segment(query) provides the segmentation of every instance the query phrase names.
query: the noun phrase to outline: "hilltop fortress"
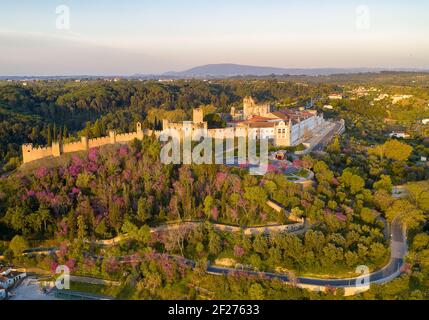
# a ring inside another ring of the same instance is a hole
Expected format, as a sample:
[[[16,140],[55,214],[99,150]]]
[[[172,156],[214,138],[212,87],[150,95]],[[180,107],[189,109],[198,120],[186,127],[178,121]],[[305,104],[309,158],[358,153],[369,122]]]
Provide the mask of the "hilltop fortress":
[[[316,131],[321,129],[324,125],[325,121],[322,114],[318,114],[316,110],[291,110],[273,111],[274,107],[270,104],[257,105],[252,97],[245,97],[243,101],[243,111],[237,112],[235,108],[231,108],[231,112],[228,116],[227,127],[216,129],[207,129],[207,122],[204,122],[204,116],[202,108],[193,110],[193,121],[189,121],[181,123],[172,123],[167,120],[163,120],[163,130],[174,129],[180,131],[182,135],[189,134],[198,129],[204,129],[211,138],[218,138],[234,136],[237,137],[251,137],[255,139],[267,139],[273,142],[274,146],[285,147],[295,146],[308,140],[313,136]]]
[[[269,139],[275,146],[282,147],[295,146],[308,141],[326,125],[323,115],[314,110],[292,110],[274,111],[272,105],[268,104],[257,105],[252,97],[246,97],[243,101],[243,110],[237,113],[235,108],[231,108],[231,114],[227,116],[227,128],[208,129],[208,124],[204,120],[204,113],[201,108],[193,110],[193,120],[175,123],[163,119],[163,130],[176,129],[181,136],[190,135],[197,130],[202,130],[206,135],[215,139],[224,139],[228,137],[250,137],[254,139]],[[125,144],[137,139],[142,140],[145,135],[159,137],[162,131],[143,130],[141,123],[137,123],[135,132],[119,134],[112,130],[108,136],[92,139],[82,136],[80,141],[68,143],[53,142],[51,147],[33,147],[32,143],[22,145],[23,164],[49,157],[58,157],[64,154],[88,150],[110,144]]]

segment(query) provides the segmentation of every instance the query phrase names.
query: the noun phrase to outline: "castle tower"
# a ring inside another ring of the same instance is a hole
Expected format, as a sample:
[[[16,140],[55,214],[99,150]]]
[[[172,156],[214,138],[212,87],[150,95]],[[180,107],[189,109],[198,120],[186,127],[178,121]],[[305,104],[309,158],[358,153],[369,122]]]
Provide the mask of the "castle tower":
[[[253,98],[249,96],[248,96],[243,99],[243,111],[244,119],[247,119],[254,114],[254,108],[256,104]]]
[[[22,147],[23,162],[24,164],[29,162],[32,161],[31,154],[31,153],[33,149],[33,145],[31,144],[23,144]]]
[[[196,124],[200,124],[204,123],[204,112],[202,108],[196,108],[198,109],[193,109],[193,123]]]
[[[82,136],[81,139],[81,143],[84,149],[84,150],[88,150],[89,148],[89,142],[87,137],[86,136]]]
[[[52,142],[52,156],[55,157],[60,157],[62,152],[61,151],[61,146],[59,142]]]
[[[243,100],[243,111],[244,119],[248,119],[252,117],[253,116],[258,116],[267,117],[272,111],[272,105],[268,103],[267,104],[263,104],[257,105],[252,97],[245,97]]]
[[[243,100],[243,107],[246,108],[251,108],[255,106],[256,104],[254,100],[251,96],[246,96]]]
[[[139,140],[143,140],[144,136],[144,134],[142,128],[142,124],[139,122],[137,122],[136,126],[136,130],[137,136]]]
[[[112,130],[110,132],[109,130],[110,144],[116,144],[116,132]]]

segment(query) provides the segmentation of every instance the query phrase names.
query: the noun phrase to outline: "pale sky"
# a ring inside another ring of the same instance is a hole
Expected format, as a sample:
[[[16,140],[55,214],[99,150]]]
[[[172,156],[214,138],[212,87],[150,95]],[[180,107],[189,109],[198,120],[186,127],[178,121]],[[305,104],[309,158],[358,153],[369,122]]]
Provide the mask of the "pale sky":
[[[0,0],[0,75],[76,75],[81,74],[104,75],[124,75],[138,73],[159,73],[169,71],[179,71],[203,64],[216,63],[231,63],[292,68],[337,67],[429,68],[429,1],[415,0],[368,0],[364,1],[332,0],[124,0]],[[60,15],[56,13],[56,7],[65,4],[70,10],[70,29],[58,29],[56,25]]]

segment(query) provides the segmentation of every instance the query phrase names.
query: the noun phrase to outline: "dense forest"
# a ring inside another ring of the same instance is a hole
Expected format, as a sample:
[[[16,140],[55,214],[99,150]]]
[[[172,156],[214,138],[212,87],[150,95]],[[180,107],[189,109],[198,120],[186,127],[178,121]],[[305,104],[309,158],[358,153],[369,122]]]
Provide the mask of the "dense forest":
[[[217,280],[223,286],[214,286],[212,276],[203,273],[208,261],[231,261],[262,271],[277,271],[299,275],[354,276],[355,266],[365,264],[375,271],[386,264],[390,254],[386,234],[386,223],[398,218],[409,230],[410,253],[407,258],[410,271],[386,286],[376,286],[360,297],[369,299],[428,298],[428,259],[429,169],[420,158],[429,156],[428,129],[418,125],[418,120],[429,112],[423,102],[427,93],[414,87],[400,89],[413,91],[414,98],[398,106],[372,102],[371,97],[330,102],[325,98],[328,93],[346,91],[344,86],[272,80],[239,80],[154,82],[150,81],[91,81],[87,82],[55,81],[30,82],[26,85],[4,82],[0,84],[0,132],[2,172],[6,173],[0,179],[0,241],[0,253],[8,262],[51,270],[60,264],[66,264],[77,274],[122,281],[120,289],[107,288],[107,293],[126,298],[161,299],[176,298],[333,299],[342,298],[340,291],[316,294],[289,287],[277,281],[237,274]],[[325,111],[325,118],[345,119],[347,128],[343,137],[336,137],[324,150],[298,160],[300,166],[315,173],[315,185],[304,189],[273,169],[263,177],[249,175],[247,169],[213,165],[197,166],[161,165],[159,159],[160,144],[153,136],[122,146],[110,146],[64,157],[59,161],[48,161],[13,171],[20,163],[20,144],[27,142],[45,146],[55,140],[71,141],[81,136],[100,137],[113,128],[124,132],[134,130],[135,122],[141,120],[146,128],[156,128],[163,117],[177,121],[191,117],[192,108],[202,106],[211,113],[228,112],[231,106],[239,106],[245,95],[253,95],[257,100],[275,102],[278,108],[306,105],[313,97],[314,108]],[[216,223],[243,227],[289,223],[286,213],[305,218],[309,228],[298,234],[259,236],[219,231],[212,226]],[[184,221],[200,222],[198,226],[161,233],[151,232],[154,228]],[[22,255],[27,248],[48,244],[58,246],[60,250],[50,255]],[[116,246],[100,247],[96,242],[125,234],[130,238]],[[391,140],[388,135],[397,126],[411,133],[410,140]],[[393,186],[401,184],[408,190],[409,196],[400,200],[392,196]],[[279,213],[266,205],[269,198],[285,209]],[[184,258],[196,261],[196,267],[191,269]],[[323,110],[325,103],[332,103],[334,110]],[[392,126],[386,119],[396,120]]]
[[[20,145],[24,143],[33,143],[37,145],[50,144],[53,140],[72,139],[78,135],[88,135],[94,137],[104,135],[108,129],[114,128],[120,131],[132,131],[137,121],[142,121],[146,127],[159,126],[160,118],[164,116],[173,120],[181,120],[191,117],[191,108],[210,105],[214,106],[217,112],[229,112],[230,106],[240,104],[244,96],[252,95],[261,101],[278,101],[311,97],[316,92],[329,93],[333,86],[322,86],[310,87],[292,83],[281,83],[274,81],[249,82],[245,81],[226,81],[210,82],[185,80],[172,82],[141,81],[124,81],[120,82],[96,81],[83,82],[63,81],[46,81],[28,82],[26,87],[19,83],[0,82],[0,164],[4,171],[8,171],[19,163]]]
[[[278,283],[238,274],[227,278],[223,292],[205,282],[210,278],[197,268],[193,270],[182,260],[172,261],[170,257],[183,257],[195,260],[201,268],[209,261],[229,259],[259,270],[315,274],[353,275],[355,267],[363,263],[374,269],[380,268],[387,262],[389,251],[384,232],[385,222],[379,217],[384,217],[389,221],[400,219],[415,238],[416,250],[424,250],[429,241],[422,232],[426,226],[429,203],[427,182],[409,184],[411,198],[398,200],[391,197],[392,183],[390,176],[382,175],[371,186],[351,168],[339,172],[329,166],[338,154],[336,141],[329,147],[334,159],[323,161],[312,157],[304,158],[302,165],[314,171],[317,183],[314,188],[303,189],[287,180],[283,175],[272,172],[262,177],[250,176],[244,168],[205,166],[163,166],[159,164],[159,142],[149,137],[142,142],[136,141],[128,146],[110,146],[99,150],[93,149],[87,154],[73,156],[62,165],[47,167],[43,166],[29,172],[19,172],[0,181],[0,219],[1,233],[6,240],[12,239],[8,248],[3,248],[3,254],[7,260],[54,270],[58,264],[67,264],[76,274],[122,280],[124,274],[130,275],[123,285],[130,286],[137,281],[139,290],[132,290],[129,297],[148,298],[196,297],[200,294],[182,284],[187,282],[203,284],[218,297],[224,297],[228,294],[237,298],[249,295],[254,298],[289,296],[294,297],[328,298],[333,295],[315,295],[282,286]],[[245,226],[275,223],[287,223],[285,213],[277,214],[264,204],[270,197],[295,215],[305,217],[311,224],[311,230],[299,235],[247,236],[214,230],[211,223],[222,223]],[[40,256],[20,256],[29,245],[28,241],[38,243],[49,241],[61,246],[56,255]],[[185,227],[161,233],[151,233],[149,227],[180,221],[201,221],[207,223],[195,228]],[[119,246],[103,248],[95,245],[95,240],[110,238],[120,234],[128,234],[129,239]],[[399,145],[404,149],[388,161],[401,162],[405,153],[410,151],[403,145]],[[416,272],[426,268],[427,261],[420,259],[417,253]],[[240,294],[240,290],[248,279],[250,287]],[[279,289],[276,296],[271,286]],[[426,290],[422,283],[419,290]]]
[[[98,80],[77,82],[65,80],[57,81],[32,81],[24,83],[0,81],[0,171],[7,172],[13,170],[20,162],[20,146],[24,143],[32,143],[36,145],[50,145],[53,140],[73,140],[81,136],[98,137],[106,134],[109,129],[116,129],[122,132],[132,131],[137,121],[143,122],[145,127],[159,129],[162,118],[178,121],[191,118],[191,108],[203,106],[212,112],[229,112],[231,106],[240,106],[243,98],[248,95],[252,95],[259,101],[276,102],[280,108],[293,104],[298,106],[307,104],[313,99],[316,103],[315,107],[322,109],[325,97],[332,92],[344,92],[347,86],[343,82],[344,78],[340,74],[336,78],[341,85],[332,83],[313,82],[314,78],[309,78],[302,82],[296,80],[260,79],[222,80],[204,81],[200,80],[150,81],[125,80],[114,82]],[[338,116],[356,121],[353,117],[361,117],[378,121],[389,116],[406,122],[429,115],[427,104],[422,104],[427,98],[427,91],[415,85],[400,87],[400,92],[417,95],[415,99],[400,109],[388,108],[383,104],[371,105],[369,100],[346,101],[339,103],[345,109]],[[399,90],[398,87],[391,87],[384,85],[382,90]],[[367,76],[368,79],[380,77],[375,75]],[[364,75],[355,75],[359,80]],[[354,84],[349,78],[349,85]],[[363,125],[358,122],[357,126]]]

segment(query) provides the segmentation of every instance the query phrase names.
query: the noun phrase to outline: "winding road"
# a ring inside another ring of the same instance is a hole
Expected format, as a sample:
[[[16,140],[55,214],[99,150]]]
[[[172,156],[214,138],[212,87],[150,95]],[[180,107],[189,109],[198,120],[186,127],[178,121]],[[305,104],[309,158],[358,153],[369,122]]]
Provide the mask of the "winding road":
[[[407,250],[407,246],[405,232],[400,224],[396,221],[391,225],[392,232],[390,249],[391,247],[391,257],[387,266],[380,270],[367,275],[369,278],[367,284],[380,284],[388,282],[399,276],[402,272],[401,270],[403,266],[404,260]],[[354,278],[344,279],[324,279],[299,277],[293,280],[295,283],[300,284],[317,286],[341,288],[353,287],[358,286],[362,286],[363,280],[363,275]],[[272,279],[276,278],[286,282],[290,282],[289,276],[285,274],[272,273],[268,272],[261,272],[242,270],[212,266],[208,266],[207,271],[209,273],[219,275],[225,275],[239,271],[248,275],[263,276]]]
[[[390,241],[391,257],[389,263],[382,269],[369,274],[357,276],[357,277],[345,279],[329,279],[315,278],[297,277],[291,281],[290,276],[286,274],[267,272],[261,272],[220,267],[209,265],[206,270],[207,273],[215,275],[226,275],[239,272],[243,274],[258,276],[262,276],[271,279],[279,279],[286,282],[292,282],[299,285],[305,285],[325,287],[342,288],[360,287],[372,284],[382,284],[393,280],[401,275],[405,257],[407,250],[406,232],[398,221],[394,221],[391,226],[391,243]],[[196,265],[195,261],[177,256],[169,255],[173,259],[178,259],[192,267]],[[116,257],[124,263],[137,262],[141,259],[130,259],[130,257]],[[56,252],[59,248],[49,248],[47,249],[40,249],[40,253]],[[113,246],[118,244],[118,241],[113,241],[106,246]],[[102,256],[90,255],[96,258],[103,259]],[[29,251],[32,253],[38,253],[38,249]],[[164,230],[169,228],[164,227]]]

